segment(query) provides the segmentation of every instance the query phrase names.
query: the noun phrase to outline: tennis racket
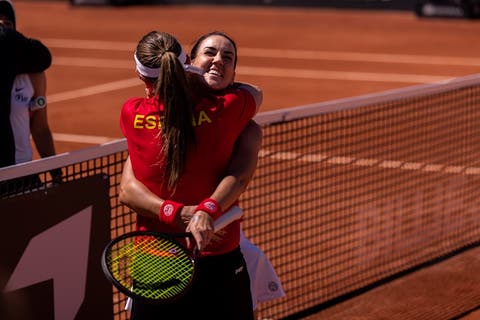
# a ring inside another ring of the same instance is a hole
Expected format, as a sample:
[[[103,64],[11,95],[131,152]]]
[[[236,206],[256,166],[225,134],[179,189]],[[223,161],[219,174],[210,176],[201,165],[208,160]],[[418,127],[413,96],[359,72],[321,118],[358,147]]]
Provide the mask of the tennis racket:
[[[163,233],[146,231],[136,231],[124,234],[111,240],[104,249],[101,262],[103,271],[107,277],[119,291],[132,298],[141,300],[150,303],[168,303],[177,299],[188,291],[193,281],[195,273],[195,249],[193,254],[174,238],[191,237],[191,233],[186,233],[171,235]],[[239,206],[234,206],[217,219],[214,223],[214,232],[219,231],[232,222],[241,218],[243,213]]]

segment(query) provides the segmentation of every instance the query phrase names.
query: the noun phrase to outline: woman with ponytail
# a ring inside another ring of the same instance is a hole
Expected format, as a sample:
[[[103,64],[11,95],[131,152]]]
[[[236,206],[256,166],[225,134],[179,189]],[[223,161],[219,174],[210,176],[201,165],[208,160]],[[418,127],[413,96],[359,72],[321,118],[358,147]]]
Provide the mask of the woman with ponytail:
[[[215,67],[197,69],[188,64],[188,58],[177,40],[169,34],[155,31],[147,34],[140,41],[134,54],[136,70],[146,87],[147,98],[132,98],[126,101],[121,112],[121,127],[127,139],[131,166],[136,179],[143,183],[158,198],[164,199],[154,215],[137,210],[137,229],[165,232],[192,232],[200,251],[195,282],[188,294],[177,302],[166,305],[150,305],[133,301],[131,319],[188,319],[194,317],[213,319],[253,319],[248,272],[239,246],[240,232],[240,221],[234,222],[213,237],[213,220],[217,218],[239,199],[222,201],[223,192],[219,184],[227,174],[232,153],[237,139],[256,113],[261,100],[261,92],[258,88],[245,84],[235,84],[220,92],[212,90],[208,81],[214,79],[233,82],[236,49],[230,41],[217,43]],[[181,210],[185,207],[194,208],[191,210]]]

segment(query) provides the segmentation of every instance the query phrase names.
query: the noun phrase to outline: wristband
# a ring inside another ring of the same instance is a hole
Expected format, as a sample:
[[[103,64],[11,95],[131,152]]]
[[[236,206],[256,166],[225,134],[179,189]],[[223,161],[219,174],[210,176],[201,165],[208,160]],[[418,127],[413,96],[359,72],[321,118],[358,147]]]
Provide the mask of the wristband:
[[[159,211],[158,216],[160,221],[167,224],[172,223],[178,213],[184,206],[183,204],[179,203],[169,200],[165,200],[162,204]]]
[[[208,213],[213,219],[214,220],[216,220],[222,213],[219,203],[215,200],[211,198],[208,198],[204,200],[196,207],[195,212],[199,211],[203,211]]]

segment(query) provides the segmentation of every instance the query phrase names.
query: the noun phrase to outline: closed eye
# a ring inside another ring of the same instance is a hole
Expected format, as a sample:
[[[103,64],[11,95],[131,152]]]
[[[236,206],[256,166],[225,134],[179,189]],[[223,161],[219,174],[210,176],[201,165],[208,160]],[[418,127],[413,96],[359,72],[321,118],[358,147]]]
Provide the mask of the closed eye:
[[[233,56],[231,55],[223,55],[223,59],[229,61],[233,61]]]
[[[217,50],[216,50],[213,48],[211,48],[207,47],[206,49],[205,47],[204,53],[205,55],[210,56],[215,56],[217,54]]]

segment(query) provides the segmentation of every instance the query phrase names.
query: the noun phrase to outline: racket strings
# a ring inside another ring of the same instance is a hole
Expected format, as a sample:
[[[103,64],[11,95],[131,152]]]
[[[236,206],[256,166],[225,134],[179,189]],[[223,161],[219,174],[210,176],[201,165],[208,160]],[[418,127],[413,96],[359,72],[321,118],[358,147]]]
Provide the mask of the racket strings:
[[[115,244],[111,249],[111,253],[107,259],[111,269],[111,273],[115,279],[119,283],[124,287],[133,290],[133,294],[149,299],[169,299],[174,297],[183,292],[190,284],[193,274],[193,261],[183,247],[167,239],[154,236],[141,236],[134,239],[126,239]]]

